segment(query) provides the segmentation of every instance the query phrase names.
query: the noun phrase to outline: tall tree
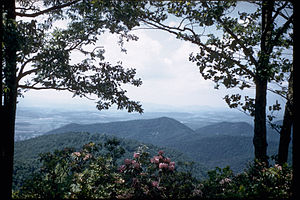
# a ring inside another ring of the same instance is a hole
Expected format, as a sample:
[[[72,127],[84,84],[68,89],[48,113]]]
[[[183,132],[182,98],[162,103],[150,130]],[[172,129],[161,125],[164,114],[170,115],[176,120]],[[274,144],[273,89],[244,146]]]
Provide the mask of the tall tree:
[[[16,102],[17,95],[16,82],[16,61],[18,45],[17,40],[17,30],[15,22],[16,17],[15,12],[15,4],[14,0],[9,0],[5,1],[3,11],[6,15],[4,19],[0,22],[6,24],[2,26],[2,35],[1,33],[2,41],[2,54],[1,63],[3,78],[1,78],[2,93],[1,99],[3,98],[3,102],[1,101],[1,119],[2,123],[1,128],[2,128],[1,139],[1,155],[2,171],[0,172],[1,176],[0,178],[3,185],[2,191],[6,192],[0,195],[9,200],[11,196],[12,181],[13,165],[14,137],[16,104],[11,102]]]
[[[278,164],[283,165],[283,164],[288,162],[288,158],[289,146],[291,139],[291,134],[293,123],[294,113],[293,108],[294,100],[293,78],[294,74],[293,70],[293,66],[292,65],[291,74],[289,79],[288,86],[287,99],[284,112],[283,120],[280,132],[280,138],[278,152],[278,158],[277,160]]]
[[[200,72],[204,78],[214,80],[217,89],[222,85],[228,88],[233,88],[237,87],[241,89],[249,88],[254,85],[256,92],[254,97],[244,96],[244,100],[240,94],[225,95],[224,99],[232,109],[238,107],[254,116],[254,135],[253,142],[255,149],[255,157],[261,161],[268,163],[266,129],[266,111],[267,95],[268,85],[271,81],[281,84],[285,81],[286,76],[289,72],[291,67],[291,57],[284,55],[285,51],[290,51],[291,42],[291,37],[289,33],[292,27],[293,14],[292,13],[292,6],[290,2],[277,2],[270,0],[260,2],[247,2],[253,6],[249,10],[242,10],[236,11],[237,5],[236,1],[219,1],[215,2],[197,1],[163,2],[153,2],[149,4],[153,6],[141,13],[145,13],[141,18],[145,25],[157,29],[163,30],[175,35],[178,38],[198,45],[199,49],[199,53],[190,55],[190,60],[199,66]],[[169,16],[174,16],[179,20],[176,26],[170,25]]]
[[[140,79],[135,78],[136,73],[134,68],[125,69],[120,61],[116,66],[104,61],[104,49],[99,44],[99,35],[106,31],[119,34],[121,50],[126,51],[122,46],[125,40],[138,40],[135,36],[127,33],[136,24],[135,11],[136,3],[143,7],[142,2],[129,2],[125,3],[121,1],[73,0],[52,1],[48,0],[39,1],[29,0],[17,0],[17,7],[15,0],[8,0],[1,3],[1,99],[1,126],[2,130],[1,139],[1,153],[0,157],[2,165],[0,181],[2,185],[1,196],[8,200],[11,196],[13,162],[15,118],[17,98],[24,90],[33,89],[40,90],[44,89],[67,90],[78,96],[92,99],[96,96],[98,110],[107,109],[115,104],[118,109],[125,109],[129,112],[143,112],[140,103],[129,99],[126,95],[126,91],[122,87],[125,83],[140,87],[142,83]],[[84,59],[76,63],[70,59],[73,52],[81,53]],[[55,22],[68,21],[66,27],[62,28],[55,27]]]

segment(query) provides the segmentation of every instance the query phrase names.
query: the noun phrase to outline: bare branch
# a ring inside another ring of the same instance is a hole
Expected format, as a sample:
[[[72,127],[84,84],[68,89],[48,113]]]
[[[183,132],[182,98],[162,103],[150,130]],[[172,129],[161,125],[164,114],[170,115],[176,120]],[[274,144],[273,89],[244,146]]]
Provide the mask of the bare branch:
[[[74,4],[80,1],[81,0],[73,0],[75,1],[71,1],[67,3],[51,7],[41,11],[33,13],[24,13],[16,12],[16,15],[22,17],[33,17],[33,18],[38,16],[41,15],[45,14],[52,11],[64,8]]]
[[[33,86],[25,85],[18,85],[19,88],[26,89],[42,90],[47,89],[63,90],[66,90],[71,91],[69,88],[65,87],[56,87],[52,86],[48,87],[38,87],[31,85]]]

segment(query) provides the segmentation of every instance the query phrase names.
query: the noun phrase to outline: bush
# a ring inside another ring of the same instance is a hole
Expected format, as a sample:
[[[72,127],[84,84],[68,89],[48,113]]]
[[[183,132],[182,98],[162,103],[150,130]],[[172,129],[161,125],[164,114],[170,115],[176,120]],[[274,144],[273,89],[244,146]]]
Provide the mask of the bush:
[[[242,173],[235,175],[229,167],[219,168],[208,172],[208,178],[201,182],[192,176],[190,171],[177,171],[177,164],[165,155],[163,151],[159,151],[157,155],[150,157],[146,146],[142,146],[133,154],[132,158],[127,158],[119,167],[115,161],[124,154],[124,150],[119,145],[120,143],[114,139],[110,139],[103,145],[91,143],[84,145],[80,151],[69,148],[41,155],[40,159],[42,165],[38,172],[32,175],[19,190],[13,192],[13,198],[32,198],[55,199],[70,198],[81,199],[86,198],[90,199],[101,198],[118,198],[123,199],[134,198],[138,199],[159,198],[171,199],[200,197],[205,198],[291,198],[291,191],[292,169],[286,165],[284,166],[275,165],[272,167],[267,167],[259,162],[255,162],[251,165]]]
[[[164,154],[161,150],[155,157],[150,158],[146,150],[146,146],[140,148],[134,153],[133,158],[124,160],[124,164],[118,167],[115,162],[125,151],[117,146],[120,144],[114,140],[108,140],[103,146],[92,143],[87,144],[79,151],[74,151],[74,149],[66,148],[60,151],[56,151],[53,153],[48,153],[41,155],[40,159],[42,166],[37,174],[36,172],[21,188],[20,191],[14,192],[14,198],[43,198],[50,199],[73,198],[79,199],[84,198],[151,198],[155,197],[162,198],[187,198],[199,195],[197,188],[198,181],[187,172],[177,172],[174,161],[173,163],[170,158],[164,156]],[[106,153],[99,154],[99,150],[103,148],[106,148]]]
[[[215,170],[208,172],[209,176],[207,180],[203,182],[202,188],[203,195],[208,198],[216,198],[220,197],[225,198],[273,198],[277,199],[284,198],[291,198],[291,192],[292,168],[286,165],[283,166],[275,165],[272,167],[267,167],[261,163],[256,161],[248,167],[244,172],[236,175],[233,174],[229,167],[223,169],[217,168]]]

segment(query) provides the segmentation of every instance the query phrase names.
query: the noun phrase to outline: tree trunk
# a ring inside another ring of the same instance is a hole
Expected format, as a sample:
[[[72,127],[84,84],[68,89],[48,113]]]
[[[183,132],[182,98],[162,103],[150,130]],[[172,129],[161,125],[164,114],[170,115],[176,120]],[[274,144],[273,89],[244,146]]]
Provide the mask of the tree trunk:
[[[293,130],[292,151],[292,162],[293,162],[292,166],[293,170],[292,187],[292,198],[290,199],[298,199],[300,198],[299,185],[299,168],[296,163],[299,163],[299,152],[299,148],[297,151],[297,146],[299,146],[299,137],[297,132],[297,128],[299,131],[299,126],[296,122],[295,124],[296,114],[296,107],[297,97],[299,100],[299,96],[295,93],[296,89],[296,84],[299,88],[299,82],[298,80],[298,84],[296,83],[298,79],[296,78],[296,74],[299,73],[299,68],[297,70],[297,65],[299,66],[299,59],[297,55],[296,54],[297,50],[299,54],[299,48],[296,44],[300,45],[299,44],[299,40],[296,33],[298,29],[296,29],[294,25],[299,24],[299,13],[297,13],[297,10],[296,5],[298,5],[298,10],[299,8],[299,4],[295,2],[297,1],[292,1],[293,5],[293,12],[295,16],[293,20],[293,70],[295,70],[293,73],[293,102],[292,107],[293,119],[292,117],[293,125]]]
[[[15,21],[16,17],[15,12],[15,0],[5,0],[4,12],[7,12],[6,19],[6,24],[4,34],[4,57],[5,65],[3,69],[5,86],[5,91],[2,87],[3,93],[3,105],[1,105],[1,118],[2,122],[1,129],[3,130],[1,134],[1,173],[0,171],[1,176],[0,180],[1,184],[1,198],[6,199],[10,199],[12,192],[12,184],[13,166],[14,144],[15,119],[16,109],[17,92],[16,79],[16,53],[18,46],[16,26]]]
[[[282,165],[287,162],[288,158],[288,154],[289,146],[291,138],[291,130],[293,122],[293,115],[292,111],[293,99],[293,66],[290,75],[288,88],[287,101],[285,106],[284,117],[282,127],[280,133],[280,139],[278,153],[278,161],[277,161],[279,165]]]
[[[259,161],[264,163],[268,166],[267,145],[268,147],[266,136],[266,108],[267,88],[269,72],[270,51],[272,51],[272,44],[271,44],[273,24],[272,23],[272,14],[274,6],[274,0],[266,0],[262,2],[262,23],[261,42],[259,56],[259,61],[256,67],[256,75],[255,80],[256,88],[255,105],[254,128],[254,136],[253,141],[255,152],[255,158]]]
[[[258,81],[257,79],[256,84],[256,88],[255,107],[254,128],[254,136],[253,141],[255,152],[255,158],[259,160],[261,162],[265,162],[263,163],[268,164],[267,149],[268,143],[267,145],[266,132],[266,103],[267,85],[267,81],[265,80]]]

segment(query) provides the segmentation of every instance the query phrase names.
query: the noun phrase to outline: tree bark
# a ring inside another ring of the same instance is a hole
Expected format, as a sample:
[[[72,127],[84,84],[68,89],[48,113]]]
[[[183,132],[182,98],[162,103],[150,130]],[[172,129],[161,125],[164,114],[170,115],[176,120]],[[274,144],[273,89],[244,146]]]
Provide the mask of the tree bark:
[[[262,23],[261,42],[259,60],[256,66],[256,75],[255,80],[256,88],[255,105],[254,128],[254,136],[253,141],[255,152],[255,158],[259,161],[264,163],[268,166],[267,145],[268,147],[266,136],[266,110],[267,92],[267,88],[269,72],[269,66],[270,54],[272,50],[272,44],[270,43],[272,38],[272,31],[273,27],[272,14],[274,6],[274,0],[266,0],[262,2]]]
[[[280,139],[278,153],[278,159],[277,161],[279,165],[282,165],[288,161],[288,154],[289,146],[291,138],[291,131],[293,123],[293,114],[292,110],[293,100],[293,66],[290,75],[288,88],[287,101],[285,107],[283,122],[280,133]]]
[[[267,81],[265,80],[256,80],[256,88],[255,107],[254,128],[254,136],[253,141],[255,152],[255,158],[261,162],[263,162],[268,165],[267,149],[268,143],[267,145],[266,132],[266,103],[267,85]]]
[[[299,157],[299,148],[297,151],[297,147],[299,144],[299,137],[297,132],[297,128],[299,131],[299,126],[296,122],[295,124],[296,114],[296,106],[297,98],[299,98],[295,92],[296,90],[296,85],[300,86],[299,85],[299,80],[297,85],[297,83],[296,83],[298,79],[296,78],[296,74],[299,73],[299,69],[296,68],[297,64],[299,67],[299,57],[296,55],[297,49],[299,53],[299,48],[296,44],[300,45],[299,44],[299,40],[296,33],[298,29],[294,28],[297,23],[297,20],[299,25],[299,14],[297,11],[296,5],[298,5],[298,10],[299,8],[299,3],[296,3],[296,1],[292,1],[293,5],[293,12],[295,16],[293,20],[293,71],[294,69],[293,76],[293,96],[292,113],[294,114],[292,119],[293,123],[293,128],[292,153],[292,160],[293,164],[292,165],[293,170],[292,187],[292,199],[299,199],[300,197],[299,184],[299,168],[297,165],[298,161],[297,160]]]
[[[7,12],[6,19],[6,24],[4,32],[4,55],[5,67],[2,66],[3,71],[4,75],[4,80],[6,89],[1,88],[3,91],[3,105],[1,105],[1,118],[2,122],[1,129],[4,130],[1,134],[1,172],[0,171],[1,176],[0,180],[1,184],[1,198],[6,199],[11,199],[12,191],[13,160],[14,150],[14,139],[15,125],[16,103],[17,98],[16,75],[16,54],[18,46],[16,26],[15,21],[16,17],[15,12],[15,0],[7,0],[4,4],[4,12]]]

